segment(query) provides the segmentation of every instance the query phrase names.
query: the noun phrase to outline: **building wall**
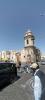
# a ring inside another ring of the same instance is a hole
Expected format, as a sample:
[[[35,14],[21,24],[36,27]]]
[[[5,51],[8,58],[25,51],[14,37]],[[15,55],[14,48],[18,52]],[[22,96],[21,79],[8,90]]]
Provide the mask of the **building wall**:
[[[21,62],[26,62],[26,54],[25,49],[23,49],[20,51],[21,55]]]
[[[17,62],[16,53],[16,52],[12,50],[10,51],[4,51],[0,52],[0,60],[7,61],[5,60],[10,61]]]
[[[16,63],[17,61],[16,55],[16,51],[11,50],[10,53],[10,61],[12,61]]]
[[[35,56],[33,48],[29,47],[31,48],[27,48],[25,49],[26,59],[28,59],[29,57],[30,62],[35,62],[36,60],[36,54]],[[29,56],[28,57],[28,55],[29,55]]]
[[[34,46],[34,41],[31,40],[31,38],[27,38],[26,40],[25,38],[25,47],[28,46]],[[27,42],[28,40],[28,44]]]
[[[35,55],[33,50],[30,46],[30,48],[26,48],[22,49],[20,53],[21,53],[21,60],[22,64],[24,62],[28,63],[26,62],[32,63],[30,62],[35,62],[36,60],[36,55]]]
[[[1,55],[2,57],[1,56],[2,60],[6,61],[4,60],[8,60],[7,59],[6,51],[2,51],[1,53],[3,54]]]
[[[0,61],[2,58],[2,52],[0,52]]]

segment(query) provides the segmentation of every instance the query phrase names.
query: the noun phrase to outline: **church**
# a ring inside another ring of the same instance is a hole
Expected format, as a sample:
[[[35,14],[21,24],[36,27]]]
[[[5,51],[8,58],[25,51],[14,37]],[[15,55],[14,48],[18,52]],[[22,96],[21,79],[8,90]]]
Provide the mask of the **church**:
[[[32,32],[33,31],[27,30],[29,31],[25,32],[24,37],[24,47],[21,51],[20,49],[20,52],[17,53],[17,61],[21,61],[19,62],[23,63],[27,62],[25,63],[30,63],[38,61],[40,61],[41,57],[41,54],[39,49],[37,49],[37,47],[35,45],[35,38]]]

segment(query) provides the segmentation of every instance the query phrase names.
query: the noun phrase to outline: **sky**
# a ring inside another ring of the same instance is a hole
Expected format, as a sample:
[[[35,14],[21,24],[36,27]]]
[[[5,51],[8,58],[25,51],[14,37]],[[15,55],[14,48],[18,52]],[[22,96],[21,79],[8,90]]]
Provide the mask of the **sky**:
[[[29,29],[31,29],[33,33],[33,34],[35,37],[35,46],[40,49],[43,54],[45,54],[45,0],[0,0],[0,51],[5,50],[18,50],[23,48],[24,46],[24,33]],[[44,13],[43,14],[43,15],[40,14]]]

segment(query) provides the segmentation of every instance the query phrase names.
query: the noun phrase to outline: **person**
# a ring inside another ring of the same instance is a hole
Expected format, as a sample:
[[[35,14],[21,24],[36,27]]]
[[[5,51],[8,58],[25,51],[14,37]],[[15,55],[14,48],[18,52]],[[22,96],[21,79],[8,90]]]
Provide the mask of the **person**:
[[[29,67],[33,70],[34,76],[34,96],[35,100],[43,100],[42,97],[43,91],[45,87],[45,75],[39,68],[39,67],[38,63],[34,63]],[[43,96],[43,98],[44,98],[44,97]]]
[[[44,89],[41,96],[41,100],[45,100],[45,87]]]

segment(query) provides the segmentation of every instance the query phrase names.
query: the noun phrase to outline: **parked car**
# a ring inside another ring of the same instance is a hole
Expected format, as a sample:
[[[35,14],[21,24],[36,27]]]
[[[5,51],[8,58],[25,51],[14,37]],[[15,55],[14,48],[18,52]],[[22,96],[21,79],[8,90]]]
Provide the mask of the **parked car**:
[[[15,63],[5,62],[0,62],[0,86],[4,85],[4,83],[8,82],[12,83],[17,76],[17,71],[16,64]]]
[[[41,65],[45,65],[45,61],[41,61]]]

